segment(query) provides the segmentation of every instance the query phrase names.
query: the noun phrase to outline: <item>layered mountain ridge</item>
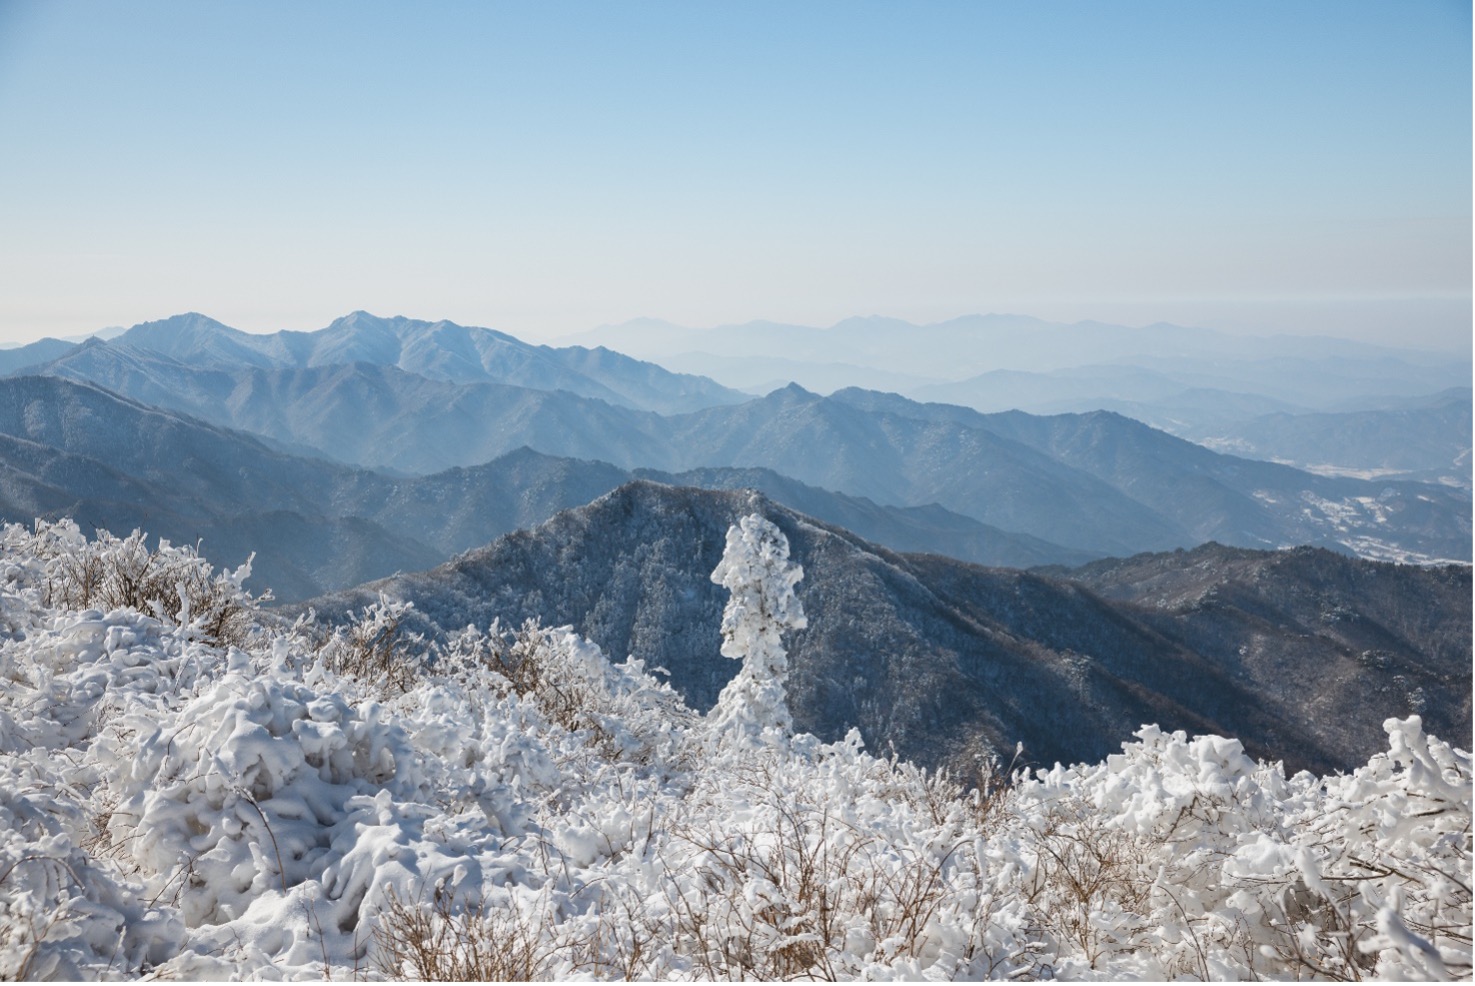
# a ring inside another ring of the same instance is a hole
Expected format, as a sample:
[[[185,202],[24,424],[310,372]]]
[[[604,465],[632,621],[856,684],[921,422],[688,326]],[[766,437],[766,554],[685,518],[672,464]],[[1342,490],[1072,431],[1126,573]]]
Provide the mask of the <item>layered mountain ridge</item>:
[[[760,322],[698,330],[646,319],[572,335],[567,340],[609,346],[682,372],[703,374],[750,393],[761,394],[792,381],[825,395],[850,386],[894,392],[919,401],[942,401],[989,413],[1016,409],[1042,415],[1112,409],[1175,435],[1213,447],[1339,474],[1391,476],[1471,487],[1470,353],[1444,353],[1304,336],[1249,337],[1167,324],[1131,327],[1094,322],[1067,324],[1014,315],[968,315],[928,325],[880,318],[847,319],[828,328]],[[1406,414],[1407,404],[1451,389],[1466,393],[1453,419],[1448,414]],[[1334,440],[1306,439],[1317,432]]]
[[[937,506],[995,528],[1098,557],[1189,546],[1211,539],[1252,548],[1320,544],[1373,557],[1406,560],[1469,559],[1469,494],[1440,485],[1316,475],[1273,464],[1219,454],[1115,414],[1032,416],[1014,412],[986,414],[953,405],[923,404],[895,395],[847,388],[825,398],[793,384],[760,398],[671,415],[622,406],[596,396],[481,380],[457,382],[448,368],[479,365],[456,340],[504,340],[500,334],[472,335],[456,326],[354,315],[321,332],[252,337],[195,317],[137,326],[112,343],[83,346],[43,367],[45,373],[90,381],[127,395],[267,437],[281,450],[323,454],[349,464],[416,475],[479,465],[524,445],[557,457],[597,459],[628,470],[647,468],[675,474],[708,468],[766,468],[813,486],[897,507]],[[369,356],[438,371],[435,379],[388,362],[282,366],[259,365]],[[575,352],[528,346],[543,360]],[[201,365],[185,365],[169,354],[195,353]],[[419,341],[413,359],[406,357],[406,337]]]
[[[622,406],[672,412],[741,401],[747,397],[703,377],[675,373],[603,348],[534,346],[492,329],[462,326],[446,320],[430,322],[402,317],[383,318],[358,310],[315,332],[246,333],[194,312],[133,326],[105,344],[127,351],[147,353],[188,369],[300,370],[361,364],[399,369],[424,379],[454,383],[512,383],[538,390],[562,390]],[[7,372],[34,371],[41,363],[76,353],[77,346],[60,351],[47,339],[8,359],[0,354],[0,367]],[[102,340],[90,340],[82,345],[100,345]]]
[[[235,560],[257,552],[253,586],[271,586],[280,601],[299,599],[400,571],[423,569],[513,530],[539,524],[561,509],[581,505],[634,478],[635,474],[606,463],[546,456],[524,447],[481,465],[422,477],[397,477],[285,453],[252,437],[116,396],[96,386],[50,377],[0,378],[0,517],[13,523],[70,516],[86,529],[146,530],[179,543],[204,539],[217,557]],[[717,469],[677,475],[642,469],[641,476],[666,482],[725,488],[761,487],[782,501],[902,550],[946,550],[990,565],[1028,565],[1085,560],[1090,555],[1037,539],[1005,532],[938,507],[898,508],[810,487],[767,470]]]

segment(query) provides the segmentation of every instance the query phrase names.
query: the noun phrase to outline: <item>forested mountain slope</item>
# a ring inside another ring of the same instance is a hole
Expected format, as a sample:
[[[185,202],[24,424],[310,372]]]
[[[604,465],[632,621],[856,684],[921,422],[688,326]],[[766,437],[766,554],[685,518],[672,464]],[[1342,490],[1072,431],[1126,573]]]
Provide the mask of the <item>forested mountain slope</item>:
[[[979,745],[1007,753],[1021,741],[1031,762],[1048,763],[1105,755],[1143,721],[1236,735],[1255,751],[1297,767],[1344,768],[1377,746],[1383,719],[1421,707],[1446,735],[1470,729],[1470,575],[1468,567],[1421,569],[1310,554],[1332,570],[1360,573],[1351,585],[1375,593],[1388,581],[1408,598],[1422,597],[1424,625],[1409,626],[1369,605],[1364,622],[1333,619],[1338,606],[1358,608],[1362,596],[1342,587],[1330,609],[1304,608],[1271,621],[1261,605],[1236,605],[1222,588],[1214,604],[1181,607],[1150,618],[1139,604],[1106,599],[1109,585],[971,566],[935,556],[901,556],[782,508],[756,493],[701,491],[636,482],[532,530],[514,533],[430,572],[401,576],[314,601],[319,612],[333,617],[387,594],[413,602],[424,627],[438,633],[499,618],[571,625],[617,657],[632,653],[670,670],[673,684],[695,708],[708,708],[734,669],[716,656],[721,594],[708,578],[733,519],[758,509],[781,527],[806,575],[798,590],[810,623],[792,639],[790,693],[797,727],[831,739],[858,725],[873,749],[893,744],[903,757],[932,764],[965,760]],[[1159,555],[1168,568],[1215,568],[1214,554]],[[1255,577],[1224,564],[1222,576],[1232,587]],[[1313,701],[1295,700],[1307,687],[1323,688]],[[1308,576],[1303,594],[1329,592]],[[1250,641],[1254,653],[1239,656],[1238,641]],[[1250,553],[1273,567],[1274,553]]]

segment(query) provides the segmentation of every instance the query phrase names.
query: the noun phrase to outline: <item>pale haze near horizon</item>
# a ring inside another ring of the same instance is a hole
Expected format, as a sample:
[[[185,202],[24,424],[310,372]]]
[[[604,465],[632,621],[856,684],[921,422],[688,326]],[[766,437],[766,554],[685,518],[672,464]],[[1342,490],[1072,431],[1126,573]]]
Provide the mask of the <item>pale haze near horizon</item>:
[[[820,325],[871,313],[930,323],[973,312],[1017,312],[1060,321],[1173,322],[1254,334],[1311,333],[1469,353],[1471,269],[1471,8],[1463,3],[1148,4],[682,5],[64,4],[0,1],[0,341],[75,335],[195,309],[244,330],[316,329],[353,309],[489,326],[537,341],[645,315],[697,327],[762,319]]]

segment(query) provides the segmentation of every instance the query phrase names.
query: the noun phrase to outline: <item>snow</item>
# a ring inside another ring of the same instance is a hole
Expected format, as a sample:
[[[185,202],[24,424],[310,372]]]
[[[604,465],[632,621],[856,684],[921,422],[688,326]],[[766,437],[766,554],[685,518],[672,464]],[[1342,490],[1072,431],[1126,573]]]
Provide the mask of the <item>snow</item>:
[[[751,744],[784,737],[793,730],[784,687],[788,671],[787,655],[782,642],[783,631],[803,629],[808,623],[793,587],[803,576],[802,567],[789,562],[789,542],[773,523],[754,513],[743,518],[729,529],[724,556],[710,578],[728,589],[731,594],[721,624],[723,656],[744,661],[741,670],[724,688],[709,718],[712,731],[726,741]]]
[[[707,719],[691,711],[636,659],[617,665],[566,628],[471,628],[441,647],[404,637],[384,652],[412,666],[405,677],[352,671],[357,646],[390,639],[405,604],[383,599],[348,629],[284,623],[255,607],[236,575],[218,577],[216,601],[242,607],[250,627],[223,644],[191,597],[140,608],[70,601],[69,579],[136,557],[128,539],[80,540],[74,526],[6,527],[0,540],[0,976],[11,978],[648,978],[652,979],[1253,978],[1468,978],[1471,971],[1471,756],[1425,733],[1418,717],[1387,721],[1388,749],[1348,776],[1293,775],[1248,757],[1237,740],[1144,728],[1107,760],[1009,777],[983,763],[976,787],[866,752],[857,732],[835,745],[784,733],[782,634],[804,625],[791,591],[800,574],[775,527],[754,516],[736,526],[716,577],[734,593],[724,624],[724,653],[743,659],[743,680]],[[163,546],[158,564],[200,571],[190,549]]]

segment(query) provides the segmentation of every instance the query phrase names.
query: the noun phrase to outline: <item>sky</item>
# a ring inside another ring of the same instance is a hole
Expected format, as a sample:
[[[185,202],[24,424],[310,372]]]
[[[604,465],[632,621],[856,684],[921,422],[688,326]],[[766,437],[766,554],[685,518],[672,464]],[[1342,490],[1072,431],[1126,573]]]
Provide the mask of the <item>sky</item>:
[[[1471,339],[1471,4],[1449,0],[1234,3],[1067,2],[799,3],[116,3],[0,1],[0,343],[76,334],[196,310],[248,331],[319,328],[352,309],[489,326],[537,341],[641,316],[701,327],[761,319],[820,325],[871,313],[928,323],[974,312],[1016,312],[1065,321],[1170,322],[1255,333],[1313,333],[1468,352]]]

